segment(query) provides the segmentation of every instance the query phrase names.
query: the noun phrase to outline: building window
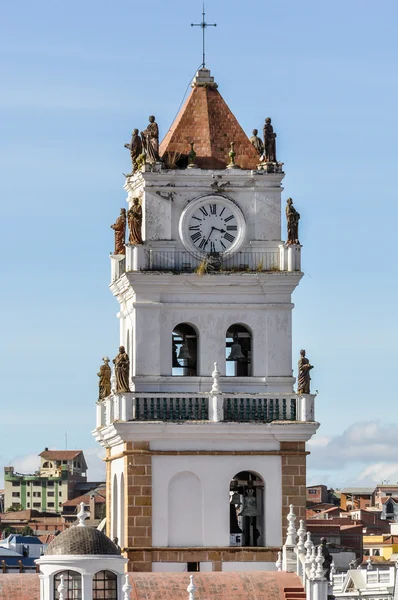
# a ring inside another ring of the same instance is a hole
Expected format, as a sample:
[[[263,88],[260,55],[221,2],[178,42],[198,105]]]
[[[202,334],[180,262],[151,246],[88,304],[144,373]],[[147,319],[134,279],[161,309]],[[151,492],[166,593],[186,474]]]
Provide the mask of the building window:
[[[100,571],[95,574],[93,578],[93,600],[101,600],[105,598],[108,600],[117,600],[117,575],[110,571]]]
[[[18,481],[13,481],[12,484],[13,487],[18,487],[20,486],[20,482]]]
[[[30,492],[28,491],[27,493],[27,497],[30,497]]]
[[[39,502],[34,502],[33,505],[34,508],[39,508],[41,507],[41,503]]]
[[[12,492],[12,497],[20,497],[20,492]]]
[[[61,498],[62,495],[62,491],[59,491],[59,495]]]
[[[66,465],[67,464],[67,460],[63,460],[62,463],[64,465]]]
[[[234,324],[229,327],[226,333],[226,376],[251,376],[252,372],[251,366],[252,362],[252,346],[251,341],[252,337],[247,327],[240,324]]]
[[[34,492],[32,493],[33,497],[41,497],[41,492]]]
[[[172,335],[172,376],[197,376],[197,362],[198,336],[195,330],[192,326],[185,323],[181,323],[174,328]]]
[[[54,506],[54,502],[49,502],[48,501],[47,506],[53,508]]]
[[[308,492],[310,495],[318,494],[318,490],[313,488],[311,489],[309,489]]]
[[[373,552],[373,556],[380,556],[380,550],[376,549],[374,549]]]
[[[80,574],[75,571],[68,570],[57,573],[54,578],[54,600],[59,600],[60,595],[57,589],[60,584],[61,580],[61,575],[63,575],[63,582],[66,587],[64,598],[67,598],[69,600],[82,600],[82,579]]]
[[[200,570],[200,563],[198,562],[188,562],[187,565],[187,571],[190,572],[199,572]]]
[[[54,485],[54,481],[48,481],[47,484],[48,487],[53,487]]]
[[[30,503],[28,502],[27,504],[27,508],[30,508]]]
[[[33,481],[33,485],[36,486],[41,486],[41,481]]]
[[[261,477],[254,473],[249,471],[243,471],[234,476],[230,483],[230,546],[249,546],[253,547],[265,545],[263,508],[264,504],[264,483]]]
[[[47,497],[53,497],[55,496],[55,492],[51,491],[49,491],[47,495],[49,496]]]

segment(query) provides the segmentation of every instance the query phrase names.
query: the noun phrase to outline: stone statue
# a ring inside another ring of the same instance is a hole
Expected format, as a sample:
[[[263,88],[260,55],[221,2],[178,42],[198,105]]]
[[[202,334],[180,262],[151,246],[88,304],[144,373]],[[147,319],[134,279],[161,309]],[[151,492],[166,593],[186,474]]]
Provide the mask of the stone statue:
[[[138,129],[134,129],[132,133],[131,144],[125,144],[124,147],[130,150],[130,154],[132,162],[132,174],[136,171],[138,167],[137,161],[138,157],[142,154],[142,141],[138,133],[139,133]]]
[[[262,140],[258,135],[258,131],[257,129],[253,129],[253,134],[250,138],[251,143],[260,157],[264,154],[264,145]]]
[[[155,116],[151,115],[149,118],[149,124],[145,130],[141,132],[142,144],[146,154],[148,162],[152,163],[160,160],[159,153],[159,131],[157,123],[155,121]]]
[[[298,394],[310,394],[310,370],[314,368],[309,362],[305,355],[305,350],[301,349],[300,352],[300,358],[298,362]]]
[[[142,208],[137,197],[133,199],[133,204],[127,213],[128,222],[129,230],[129,243],[135,245],[143,243],[142,238],[141,232],[142,224]]]
[[[116,393],[121,393],[130,392],[129,383],[129,358],[125,350],[124,346],[119,346],[119,354],[112,360],[115,365],[116,385]]]
[[[258,512],[257,508],[256,499],[254,495],[254,489],[250,488],[247,491],[247,495],[243,499],[243,508],[239,516],[254,517],[258,516]]]
[[[100,366],[100,370],[97,374],[99,378],[99,401],[109,396],[111,392],[111,369],[109,365],[110,359],[106,356],[102,358],[104,364]]]
[[[293,201],[292,198],[288,198],[287,201],[286,211],[287,229],[287,244],[299,244],[298,227],[299,226],[300,214],[298,213],[293,205]]]
[[[329,582],[330,578],[331,565],[333,561],[333,558],[327,546],[327,541],[325,537],[321,538],[321,544],[322,554],[324,558],[323,568],[324,570],[324,575]]]
[[[265,124],[263,129],[264,141],[264,148],[265,162],[276,162],[276,140],[277,134],[275,133],[271,124],[271,118],[265,118]]]
[[[116,221],[111,227],[115,232],[115,246],[114,253],[115,255],[119,254],[125,254],[125,243],[126,221],[126,209],[122,208],[120,214],[120,215]]]

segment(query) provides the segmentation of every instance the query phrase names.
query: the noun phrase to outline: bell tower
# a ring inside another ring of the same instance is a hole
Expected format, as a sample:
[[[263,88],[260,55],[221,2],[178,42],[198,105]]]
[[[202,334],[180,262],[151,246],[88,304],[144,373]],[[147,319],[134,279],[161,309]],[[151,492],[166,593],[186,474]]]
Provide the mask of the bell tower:
[[[119,235],[111,262],[111,290],[119,303],[120,342],[130,359],[125,384],[117,374],[111,390],[103,388],[97,406],[96,440],[107,449],[107,534],[117,539],[130,563],[129,570],[154,571],[273,569],[291,502],[299,518],[305,518],[306,484],[306,444],[319,426],[314,417],[314,395],[295,392],[292,365],[292,293],[301,280],[301,245],[290,231],[286,244],[281,237],[281,204],[283,164],[276,160],[275,136],[269,119],[264,127],[264,141],[255,135],[250,141],[221,96],[209,70],[203,67],[197,73],[187,100],[159,147],[156,138],[157,125],[154,117],[140,137],[136,132],[130,147],[134,172],[125,178],[130,236],[125,247]],[[126,217],[122,213],[114,227],[122,233]]]

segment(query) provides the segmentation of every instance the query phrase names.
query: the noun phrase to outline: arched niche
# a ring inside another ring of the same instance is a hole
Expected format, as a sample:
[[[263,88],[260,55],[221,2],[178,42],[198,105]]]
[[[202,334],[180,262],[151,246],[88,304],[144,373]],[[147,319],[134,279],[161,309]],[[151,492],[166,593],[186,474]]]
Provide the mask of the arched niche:
[[[66,587],[64,594],[64,598],[71,598],[74,600],[82,600],[82,576],[79,572],[72,570],[65,570],[59,572],[54,575],[53,594],[54,600],[59,600],[60,596],[58,591],[58,587],[61,582],[61,574],[63,577],[63,582]]]
[[[228,329],[226,333],[226,376],[235,376],[237,377],[252,376],[252,334],[247,326],[240,324],[233,324]]]
[[[243,471],[236,474],[230,482],[230,546],[248,546],[253,547],[265,545],[264,517],[264,481],[257,473],[250,471]]]
[[[172,335],[172,376],[197,376],[198,354],[198,336],[197,332],[192,325],[185,323],[179,323],[174,329]]]
[[[187,471],[183,471],[173,476],[169,483],[168,490],[168,546],[181,546],[203,546],[202,491],[201,481],[194,473]]]
[[[125,502],[124,475],[122,472],[120,477],[119,500],[119,507],[118,530],[118,534],[119,544],[121,548],[125,545],[124,536],[124,526],[125,522],[124,520],[125,506]]]
[[[117,516],[118,518],[118,495],[117,476],[115,473],[113,477],[112,494],[112,499],[111,508],[112,512],[111,531],[111,536],[113,540],[118,537]]]

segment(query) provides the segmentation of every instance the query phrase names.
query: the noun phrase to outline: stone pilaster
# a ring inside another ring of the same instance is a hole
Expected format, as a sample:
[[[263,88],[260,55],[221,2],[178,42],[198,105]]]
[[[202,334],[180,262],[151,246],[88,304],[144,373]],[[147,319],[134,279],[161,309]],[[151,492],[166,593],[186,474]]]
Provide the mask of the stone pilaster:
[[[127,484],[126,497],[126,527],[125,536],[128,562],[128,571],[152,571],[151,551],[149,549],[152,545],[152,460],[149,450],[149,442],[126,442],[125,449],[129,453],[125,458],[125,468]]]
[[[306,457],[305,442],[281,442],[280,446],[282,465],[282,539],[286,539],[287,527],[287,516],[289,512],[289,507],[291,503],[294,508],[294,512],[298,520],[306,518]]]

